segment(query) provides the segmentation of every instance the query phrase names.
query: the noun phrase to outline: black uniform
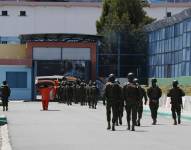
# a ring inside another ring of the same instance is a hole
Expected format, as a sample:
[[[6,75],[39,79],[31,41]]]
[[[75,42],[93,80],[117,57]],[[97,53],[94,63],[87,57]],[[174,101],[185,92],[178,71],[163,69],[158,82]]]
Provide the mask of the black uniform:
[[[1,94],[3,109],[3,111],[5,111],[5,107],[7,112],[8,110],[8,99],[11,93],[11,91],[9,87],[6,82],[7,81],[4,81],[2,86],[1,87],[0,91],[1,89]]]
[[[176,125],[177,123],[176,118],[177,118],[176,116],[178,116],[178,122],[180,125],[181,121],[181,113],[182,101],[182,97],[186,95],[185,94],[183,90],[181,88],[177,87],[173,87],[172,90],[171,88],[167,94],[167,96],[171,98],[171,105],[172,117],[174,120],[174,124]],[[177,112],[177,115],[176,114]]]
[[[92,104],[91,95],[91,85],[92,87],[91,83],[89,84],[87,84],[86,87],[86,96],[89,108],[92,108]]]
[[[114,132],[115,128],[115,124],[117,119],[117,100],[119,100],[121,95],[121,89],[119,85],[117,83],[113,82],[108,82],[107,84],[106,82],[105,95],[104,93],[106,100],[106,109],[107,117],[108,125],[108,129],[110,129],[111,128],[110,124],[111,118],[111,109],[112,111],[112,129]]]
[[[116,99],[117,101],[117,120],[116,124],[118,125],[118,122],[121,126],[122,124],[122,120],[124,108],[124,102],[123,98],[122,89],[120,85],[120,90],[118,91],[119,95],[118,98],[120,99]]]
[[[76,85],[77,87],[76,83],[73,83],[72,90],[73,88],[73,102],[76,103],[77,103],[77,97],[78,99],[77,94],[77,90]]]
[[[80,83],[77,83],[76,88],[76,95],[77,99],[76,97],[77,103],[81,102],[80,89]]]
[[[91,93],[90,91],[91,95],[90,98],[91,96],[91,102],[92,108],[96,109],[97,103],[97,90],[98,92],[96,85],[92,85],[91,88]]]
[[[147,90],[147,94],[149,98],[149,105],[151,112],[151,116],[153,120],[153,125],[155,125],[157,121],[157,114],[159,106],[159,99],[162,95],[162,90],[156,85],[154,85],[148,89]]]
[[[86,94],[85,84],[83,83],[81,83],[79,89],[79,94],[78,92],[79,96],[80,102],[82,106],[85,105],[86,97],[85,98]]]
[[[73,86],[70,82],[68,88],[68,105],[72,105],[73,97]]]
[[[61,102],[59,103],[63,102],[62,99],[62,82],[60,80],[58,89],[57,94],[58,102]]]
[[[140,95],[139,90],[136,84],[130,82],[126,84],[123,88],[123,92],[125,103],[125,105],[127,116],[128,130],[130,130],[130,125],[131,117],[132,115],[132,131],[136,130],[134,128],[136,124],[136,119],[138,102]]]
[[[138,116],[137,121],[137,125],[140,126],[140,121],[142,117],[143,109],[143,97],[145,101],[144,103],[146,106],[147,101],[147,97],[145,89],[143,88],[139,85],[138,86],[138,87],[140,95],[138,103],[137,112],[137,118]]]

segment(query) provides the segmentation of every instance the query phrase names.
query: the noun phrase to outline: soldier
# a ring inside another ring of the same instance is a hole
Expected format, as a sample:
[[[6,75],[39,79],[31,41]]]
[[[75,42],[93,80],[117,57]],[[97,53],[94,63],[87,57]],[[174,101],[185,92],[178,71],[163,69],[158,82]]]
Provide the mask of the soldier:
[[[86,95],[89,108],[93,107],[92,106],[91,99],[91,91],[92,81],[90,80],[86,87]]]
[[[179,87],[178,86],[178,81],[176,80],[174,80],[172,84],[173,85],[173,89],[172,87],[167,94],[167,96],[171,98],[171,105],[172,117],[174,120],[174,125],[177,125],[177,122],[176,118],[177,118],[176,116],[178,116],[178,125],[179,124],[181,123],[181,107],[183,106],[182,103],[182,97],[186,95],[185,94],[183,90]]]
[[[130,126],[131,116],[132,114],[132,126],[131,130],[134,131],[135,131],[136,120],[137,110],[138,101],[140,96],[139,90],[137,86],[133,81],[134,79],[134,75],[133,73],[129,73],[128,76],[128,83],[125,84],[123,88],[123,93],[125,102],[125,106],[127,115],[127,118],[128,128],[126,129],[130,130]]]
[[[2,83],[1,87],[0,91],[1,89],[1,94],[3,109],[4,112],[5,110],[8,111],[8,99],[11,93],[11,91],[7,83],[7,81],[3,81],[3,85]]]
[[[58,102],[63,103],[64,101],[63,91],[64,85],[64,81],[61,81],[59,89],[60,97],[60,101]]]
[[[67,100],[68,98],[68,105],[72,105],[73,95],[73,86],[71,82],[69,82],[68,85],[68,95],[67,93],[68,97]]]
[[[57,90],[57,94],[58,102],[61,103],[62,101],[62,80],[59,80],[59,85]]]
[[[145,89],[140,86],[139,84],[139,80],[136,78],[134,79],[135,85],[136,83],[139,90],[140,95],[138,103],[137,112],[138,120],[137,118],[136,125],[139,126],[140,126],[140,121],[142,117],[143,109],[143,97],[144,99],[144,103],[146,106],[147,102],[147,97]]]
[[[65,83],[64,89],[65,97],[66,104],[69,105],[69,97],[68,92],[69,94],[68,90],[69,92],[68,88],[69,90],[69,84],[67,80]]]
[[[108,126],[107,128],[108,130],[111,129],[110,120],[111,122],[111,110],[112,112],[112,131],[115,131],[115,126],[117,118],[117,110],[116,106],[117,108],[116,100],[119,99],[120,95],[119,96],[120,92],[120,88],[118,84],[116,83],[115,82],[115,76],[114,74],[110,74],[109,77],[108,82],[106,84],[105,93],[104,93],[106,100],[106,108],[107,118]]]
[[[98,90],[96,86],[96,82],[93,82],[93,84],[91,88],[91,92],[92,90],[91,94],[92,108],[96,109],[97,104],[97,100]]]
[[[76,85],[77,87],[76,82],[74,82],[72,87],[73,91],[73,100],[76,105],[77,103],[77,97],[78,99],[77,94],[77,90]]]
[[[124,103],[122,93],[122,89],[120,85],[120,83],[116,78],[115,83],[119,85],[120,89],[119,94],[119,99],[115,99],[117,100],[117,119],[116,124],[118,127],[118,124],[122,125],[122,120],[124,108]]]
[[[84,106],[85,104],[85,98],[86,94],[85,87],[85,83],[83,82],[81,82],[79,90],[79,95],[81,106]]]
[[[151,116],[153,120],[153,123],[151,124],[156,125],[157,121],[157,115],[159,104],[159,99],[162,95],[162,90],[158,87],[156,83],[157,83],[157,80],[156,79],[152,79],[151,81],[152,85],[151,87],[147,89],[147,94],[149,98],[149,105],[151,112]]]
[[[80,82],[82,81],[78,80],[77,79],[76,91],[77,103],[80,102],[81,102],[80,91],[80,85],[81,83]]]

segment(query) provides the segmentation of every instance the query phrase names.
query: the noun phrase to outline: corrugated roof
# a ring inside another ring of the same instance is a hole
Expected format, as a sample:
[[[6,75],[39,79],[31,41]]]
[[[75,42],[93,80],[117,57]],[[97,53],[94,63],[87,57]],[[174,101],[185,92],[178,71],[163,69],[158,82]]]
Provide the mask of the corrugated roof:
[[[182,12],[172,16],[173,17],[168,17],[165,19],[160,20],[150,24],[146,26],[145,25],[145,30],[148,32],[152,31],[168,26],[175,24],[189,18],[191,18],[191,8],[187,9],[183,11]]]

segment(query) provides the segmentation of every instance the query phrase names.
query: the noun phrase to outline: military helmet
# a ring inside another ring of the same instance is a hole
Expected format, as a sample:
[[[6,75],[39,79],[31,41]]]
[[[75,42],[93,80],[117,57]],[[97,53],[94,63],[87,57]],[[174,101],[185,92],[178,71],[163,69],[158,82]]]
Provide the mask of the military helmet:
[[[155,79],[154,77],[151,81],[152,83],[156,83],[157,81],[156,77]]]
[[[127,74],[129,75],[127,76],[128,80],[133,81],[134,77],[134,73],[131,72]]]
[[[134,83],[138,83],[140,81],[136,78],[134,78],[133,81]]]
[[[88,84],[89,85],[91,86],[92,85],[92,81],[90,80]]]
[[[172,86],[177,86],[179,84],[177,80],[173,80],[172,84],[174,85]]]
[[[108,80],[111,82],[115,81],[115,75],[114,74],[110,74]]]
[[[118,79],[115,79],[115,81],[117,84],[121,84],[120,83]]]
[[[7,80],[3,81],[3,85],[7,85],[7,81],[5,81]]]

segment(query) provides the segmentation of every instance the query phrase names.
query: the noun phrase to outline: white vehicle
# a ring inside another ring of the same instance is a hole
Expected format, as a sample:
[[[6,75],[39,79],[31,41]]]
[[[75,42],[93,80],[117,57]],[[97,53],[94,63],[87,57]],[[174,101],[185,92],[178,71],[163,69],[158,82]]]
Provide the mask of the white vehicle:
[[[37,84],[39,80],[53,80],[53,81],[57,80],[57,81],[62,79],[64,76],[58,75],[54,75],[52,76],[37,76],[35,79],[35,84]]]

